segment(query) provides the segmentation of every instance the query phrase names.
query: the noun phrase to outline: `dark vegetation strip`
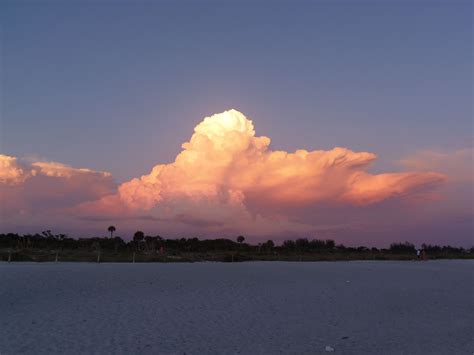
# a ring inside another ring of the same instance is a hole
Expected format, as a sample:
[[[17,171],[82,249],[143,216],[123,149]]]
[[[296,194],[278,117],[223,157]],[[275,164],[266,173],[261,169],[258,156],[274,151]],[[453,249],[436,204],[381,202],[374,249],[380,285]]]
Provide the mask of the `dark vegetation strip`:
[[[201,240],[197,238],[165,239],[158,236],[145,236],[143,232],[137,230],[132,240],[126,242],[121,238],[113,235],[115,228],[109,227],[110,237],[73,239],[63,234],[52,234],[49,230],[38,234],[19,235],[15,234],[0,234],[0,261],[69,261],[100,262],[186,262],[209,261],[231,262],[250,261],[325,261],[348,260],[418,260],[415,246],[408,242],[391,244],[389,248],[347,247],[330,240],[324,240],[301,238],[294,240],[285,240],[281,245],[277,245],[271,240],[254,245],[245,242],[245,237],[239,236],[235,241],[228,239],[209,239]],[[474,247],[468,249],[455,247],[422,244],[422,248],[427,259],[474,259]]]

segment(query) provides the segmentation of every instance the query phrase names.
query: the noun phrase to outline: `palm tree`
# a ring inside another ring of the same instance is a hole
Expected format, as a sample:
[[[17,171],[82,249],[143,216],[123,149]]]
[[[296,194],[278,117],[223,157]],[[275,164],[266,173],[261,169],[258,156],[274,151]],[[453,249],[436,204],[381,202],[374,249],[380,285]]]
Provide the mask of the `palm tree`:
[[[139,242],[143,241],[145,237],[143,232],[141,231],[136,231],[134,234],[133,240]]]
[[[133,241],[138,252],[139,248],[140,250],[140,245],[143,241],[145,236],[143,232],[141,231],[136,231],[133,238]]]
[[[116,230],[115,226],[112,225],[108,227],[108,231],[110,232],[111,236],[111,238],[113,238],[113,234]]]
[[[241,235],[237,237],[237,241],[239,244],[240,245],[239,247],[240,249],[243,242],[244,242],[245,238],[245,237]]]

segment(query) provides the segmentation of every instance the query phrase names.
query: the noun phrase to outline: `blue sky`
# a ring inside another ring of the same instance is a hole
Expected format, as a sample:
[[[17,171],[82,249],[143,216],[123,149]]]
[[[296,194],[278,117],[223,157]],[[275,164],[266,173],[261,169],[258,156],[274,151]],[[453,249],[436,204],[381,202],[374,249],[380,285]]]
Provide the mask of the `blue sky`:
[[[393,161],[421,149],[454,150],[471,145],[472,124],[472,7],[469,1],[410,2],[406,1],[362,2],[323,1],[303,2],[80,2],[7,2],[1,4],[2,84],[2,153],[17,156],[38,158],[109,171],[120,181],[145,173],[156,163],[172,161],[192,132],[194,126],[205,116],[234,107],[253,119],[258,134],[269,136],[275,149],[325,149],[340,146],[377,153],[380,157],[376,168],[390,166]]]
[[[47,229],[73,234],[100,235],[110,223],[128,235],[138,228],[152,234],[210,237],[244,234],[250,238],[330,237],[345,243],[383,245],[400,240],[471,245],[473,225],[472,194],[472,84],[472,2],[466,1],[155,1],[6,1],[0,3],[1,94],[0,185],[1,206],[0,231],[32,232]],[[239,110],[215,116],[210,126],[203,123],[179,161],[170,165],[204,117],[232,108]],[[269,151],[262,140],[255,139],[246,119],[252,118],[257,134],[272,138]],[[297,149],[321,150],[325,152],[289,154],[271,152],[277,149],[291,153]],[[148,173],[156,164],[167,164],[141,180],[129,180]],[[70,169],[55,162],[92,170]],[[372,156],[364,151],[379,155],[371,167]],[[355,152],[340,150],[333,147],[347,147]]]

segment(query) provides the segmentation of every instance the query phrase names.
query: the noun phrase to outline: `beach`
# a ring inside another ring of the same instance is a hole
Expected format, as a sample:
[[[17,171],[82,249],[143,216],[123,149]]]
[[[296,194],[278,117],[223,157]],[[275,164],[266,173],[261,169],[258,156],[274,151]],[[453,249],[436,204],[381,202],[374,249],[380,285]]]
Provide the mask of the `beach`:
[[[218,263],[28,263],[0,263],[0,354],[197,354],[323,354],[331,352],[339,354],[472,354],[474,350],[474,299],[473,294],[474,262],[470,260],[442,260],[436,261],[266,262]]]

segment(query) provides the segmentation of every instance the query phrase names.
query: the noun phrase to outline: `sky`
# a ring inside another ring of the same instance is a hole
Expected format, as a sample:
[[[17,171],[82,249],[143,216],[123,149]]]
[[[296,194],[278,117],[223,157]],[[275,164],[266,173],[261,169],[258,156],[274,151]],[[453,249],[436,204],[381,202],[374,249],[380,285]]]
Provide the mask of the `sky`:
[[[348,244],[382,245],[404,240],[469,246],[473,244],[472,113],[472,5],[470,1],[403,1],[221,2],[3,1],[0,6],[1,93],[0,148],[0,231],[33,232],[47,229],[72,234],[102,234],[111,222],[126,239],[136,228],[152,235],[215,237],[245,234],[250,240],[329,237]],[[204,125],[204,118],[225,112],[216,118]]]

